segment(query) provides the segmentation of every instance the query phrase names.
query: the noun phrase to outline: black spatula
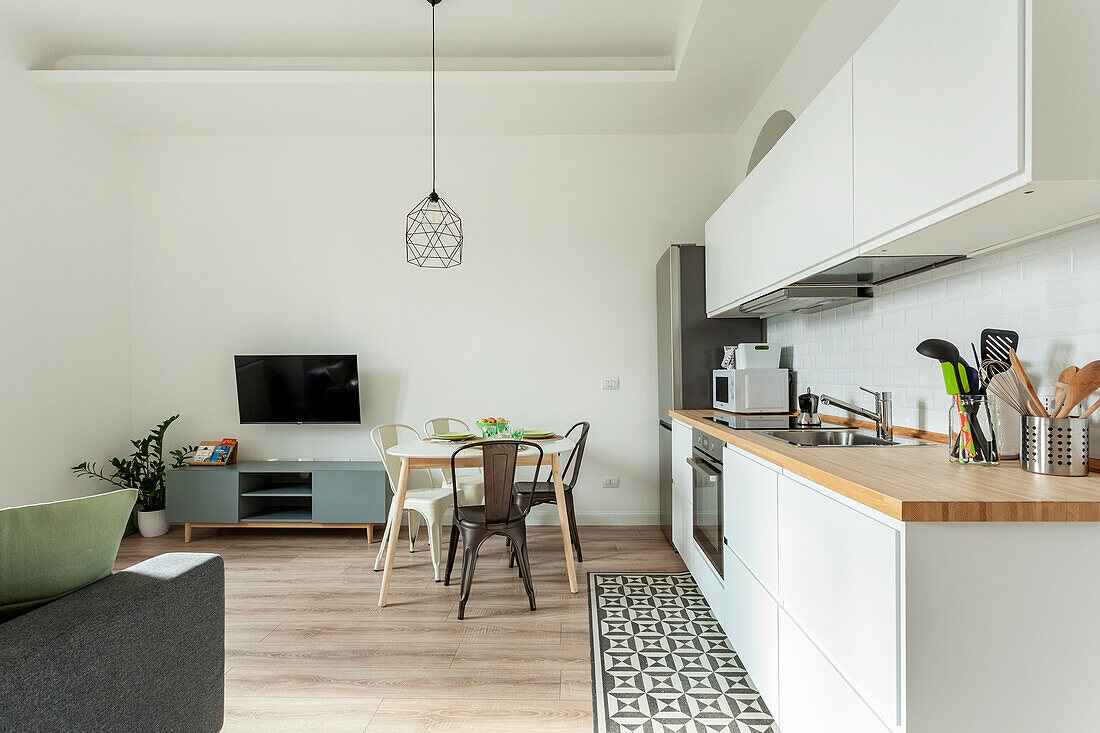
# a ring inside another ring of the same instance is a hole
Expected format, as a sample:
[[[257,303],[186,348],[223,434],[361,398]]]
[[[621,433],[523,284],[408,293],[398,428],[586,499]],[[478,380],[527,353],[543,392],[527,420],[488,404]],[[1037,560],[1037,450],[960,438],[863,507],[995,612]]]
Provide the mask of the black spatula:
[[[1009,363],[1009,351],[1018,349],[1019,343],[1019,335],[1016,331],[997,329],[986,329],[981,332],[980,345],[981,359],[983,363],[989,360],[995,360]]]

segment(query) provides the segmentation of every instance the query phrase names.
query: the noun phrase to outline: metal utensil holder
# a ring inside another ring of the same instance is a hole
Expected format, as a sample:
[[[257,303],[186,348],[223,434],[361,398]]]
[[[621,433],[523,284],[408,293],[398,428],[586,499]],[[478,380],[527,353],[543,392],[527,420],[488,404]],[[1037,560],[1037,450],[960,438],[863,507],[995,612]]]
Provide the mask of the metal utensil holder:
[[[1023,470],[1039,474],[1061,476],[1086,476],[1089,472],[1089,421],[1081,418],[1046,418],[1026,416],[1022,417],[1020,461]]]

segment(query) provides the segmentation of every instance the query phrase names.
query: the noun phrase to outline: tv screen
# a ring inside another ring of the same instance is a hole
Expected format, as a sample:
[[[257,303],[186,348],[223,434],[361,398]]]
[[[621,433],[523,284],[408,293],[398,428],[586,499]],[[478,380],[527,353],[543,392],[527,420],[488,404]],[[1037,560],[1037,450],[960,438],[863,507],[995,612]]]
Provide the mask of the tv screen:
[[[236,355],[235,364],[240,422],[244,424],[271,423],[360,423],[360,406],[356,355]]]

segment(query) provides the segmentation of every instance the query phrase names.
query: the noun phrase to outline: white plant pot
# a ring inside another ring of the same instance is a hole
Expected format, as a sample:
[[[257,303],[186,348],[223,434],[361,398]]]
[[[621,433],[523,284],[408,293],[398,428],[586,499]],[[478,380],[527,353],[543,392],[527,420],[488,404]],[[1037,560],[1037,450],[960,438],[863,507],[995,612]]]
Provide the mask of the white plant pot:
[[[169,525],[166,520],[166,514],[165,510],[160,510],[156,511],[137,511],[137,523],[140,534],[145,538],[161,536],[169,531]]]

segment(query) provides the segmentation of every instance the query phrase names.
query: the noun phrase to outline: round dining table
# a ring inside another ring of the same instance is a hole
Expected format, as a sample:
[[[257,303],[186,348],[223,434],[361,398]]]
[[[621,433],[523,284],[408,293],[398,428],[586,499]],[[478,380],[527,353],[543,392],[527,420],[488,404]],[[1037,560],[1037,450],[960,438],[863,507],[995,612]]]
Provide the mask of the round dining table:
[[[460,446],[472,444],[477,441],[459,443],[425,440],[402,441],[388,449],[387,454],[401,458],[401,467],[388,518],[388,541],[385,551],[385,562],[378,604],[381,608],[386,605],[388,588],[395,560],[398,537],[410,472],[419,469],[442,469],[445,475],[449,475],[452,455]],[[556,437],[549,440],[534,441],[542,448],[544,455],[542,463],[550,468],[561,530],[566,565],[571,593],[577,593],[578,589],[561,471],[560,454],[571,450],[577,442],[571,438]],[[477,450],[467,450],[456,459],[456,468],[481,468],[483,459]],[[517,454],[517,466],[535,466],[539,460],[539,452],[531,447]]]

